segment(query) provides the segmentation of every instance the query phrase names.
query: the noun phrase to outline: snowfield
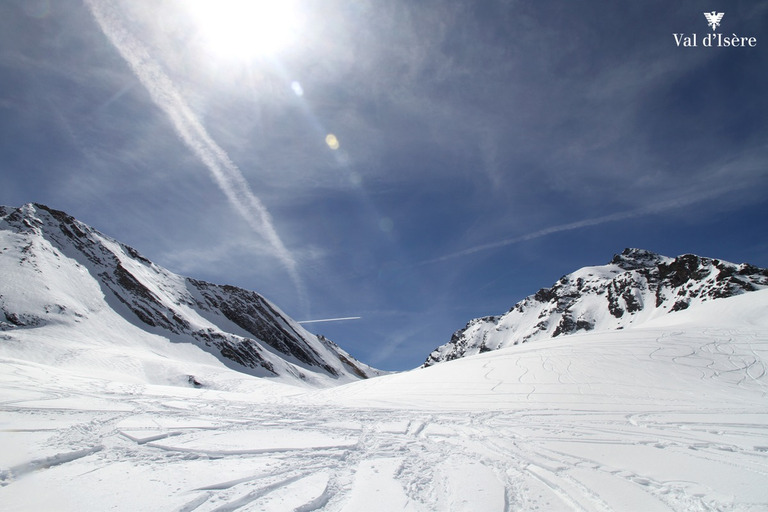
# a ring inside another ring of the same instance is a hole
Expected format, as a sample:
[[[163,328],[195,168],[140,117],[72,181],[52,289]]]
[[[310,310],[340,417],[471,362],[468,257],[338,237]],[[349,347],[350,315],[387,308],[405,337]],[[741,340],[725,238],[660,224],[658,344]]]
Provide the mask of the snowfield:
[[[0,333],[0,499],[4,511],[162,510],[167,511],[509,511],[514,510],[647,511],[768,510],[768,289],[710,302],[626,330],[565,336],[549,341],[534,342],[416,370],[320,390],[302,388],[236,373],[203,356],[194,361],[204,387],[157,385],[141,378],[128,379],[132,354],[114,358],[115,372],[109,375],[110,357],[98,357],[98,373],[46,359],[35,348],[37,332],[32,328]],[[191,361],[175,362],[164,355],[163,371],[186,372]]]

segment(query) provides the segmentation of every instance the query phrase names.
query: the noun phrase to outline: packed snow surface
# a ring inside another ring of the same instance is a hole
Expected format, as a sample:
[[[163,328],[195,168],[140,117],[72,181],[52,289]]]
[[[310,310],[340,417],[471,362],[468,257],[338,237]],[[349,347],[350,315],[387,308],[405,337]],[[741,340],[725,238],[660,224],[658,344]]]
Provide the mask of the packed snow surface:
[[[515,346],[421,369],[320,390],[300,388],[241,374],[222,367],[208,373],[200,388],[152,384],[139,378],[128,380],[118,358],[97,357],[98,373],[91,374],[74,366],[40,362],[22,328],[0,340],[0,503],[3,510],[321,511],[626,511],[768,510],[768,289],[706,303],[628,329],[563,336],[553,340]],[[202,359],[178,363],[164,357],[163,371],[194,363],[200,369],[211,362]],[[60,353],[74,340],[60,339]]]

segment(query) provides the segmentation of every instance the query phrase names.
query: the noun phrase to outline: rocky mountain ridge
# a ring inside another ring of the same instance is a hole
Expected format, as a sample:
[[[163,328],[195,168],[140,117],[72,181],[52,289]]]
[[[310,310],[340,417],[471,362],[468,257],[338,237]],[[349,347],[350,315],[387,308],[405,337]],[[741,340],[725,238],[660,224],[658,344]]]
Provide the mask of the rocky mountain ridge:
[[[329,380],[347,381],[374,376],[380,372],[358,361],[331,341],[310,333],[257,293],[233,286],[215,284],[177,275],[153,263],[134,249],[103,234],[63,212],[38,204],[28,204],[19,208],[0,207],[0,257],[3,273],[0,283],[0,331],[28,329],[64,322],[84,324],[86,319],[100,310],[110,308],[132,324],[148,332],[162,336],[174,343],[192,343],[238,371],[261,377],[286,376],[302,381]]]
[[[661,315],[693,307],[703,302],[731,296],[768,287],[768,270],[745,264],[735,264],[719,260],[688,254],[672,258],[641,249],[627,248],[620,254],[616,254],[608,265],[585,267],[562,277],[551,288],[543,288],[519,302],[505,314],[474,319],[453,334],[449,342],[437,348],[428,356],[424,366],[531,341],[552,338],[562,335],[595,330],[623,329]]]

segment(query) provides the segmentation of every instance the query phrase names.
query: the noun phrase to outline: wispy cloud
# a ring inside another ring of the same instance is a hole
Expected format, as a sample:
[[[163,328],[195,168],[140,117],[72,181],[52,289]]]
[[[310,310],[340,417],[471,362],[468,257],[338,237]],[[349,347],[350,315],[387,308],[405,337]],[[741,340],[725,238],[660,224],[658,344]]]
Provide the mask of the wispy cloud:
[[[302,302],[306,301],[305,287],[298,271],[296,261],[277,233],[271,215],[263,203],[251,190],[241,171],[222,148],[214,141],[168,76],[150,54],[145,46],[127,30],[114,8],[99,0],[83,0],[103,32],[130,66],[136,76],[149,93],[153,101],[169,118],[182,141],[189,147],[205,166],[233,208],[237,211],[253,230],[265,239],[287,271],[296,288]]]
[[[719,196],[731,191],[736,187],[716,191],[694,194],[684,197],[656,203],[632,210],[591,218],[545,228],[516,237],[504,239],[472,247],[436,258],[424,261],[419,264],[423,265],[440,262],[471,255],[480,252],[507,246],[548,236],[557,233],[569,231],[641,217],[687,206],[715,196]]]
[[[344,321],[357,320],[363,318],[359,316],[354,316],[352,317],[344,317],[332,318],[322,319],[306,320],[296,322],[302,324],[314,323],[331,322]]]

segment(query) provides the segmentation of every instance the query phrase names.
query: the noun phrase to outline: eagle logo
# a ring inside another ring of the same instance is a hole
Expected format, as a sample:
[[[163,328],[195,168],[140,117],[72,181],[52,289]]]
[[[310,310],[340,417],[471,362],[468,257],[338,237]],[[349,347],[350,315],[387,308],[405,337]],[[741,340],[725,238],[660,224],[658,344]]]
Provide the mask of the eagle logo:
[[[704,12],[704,16],[706,17],[709,26],[712,27],[713,32],[720,26],[720,22],[724,15],[723,12],[710,11],[712,12]]]

